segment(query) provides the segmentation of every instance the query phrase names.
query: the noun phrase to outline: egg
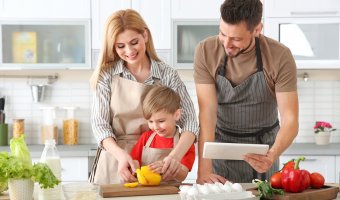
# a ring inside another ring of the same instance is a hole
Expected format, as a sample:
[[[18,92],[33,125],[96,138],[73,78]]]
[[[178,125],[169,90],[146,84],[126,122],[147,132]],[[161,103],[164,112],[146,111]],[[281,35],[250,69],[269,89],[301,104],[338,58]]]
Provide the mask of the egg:
[[[188,196],[192,196],[193,197],[198,195],[199,194],[198,189],[196,184],[194,184],[189,190],[188,188],[187,195]]]
[[[222,191],[218,185],[214,184],[208,184],[208,186],[211,192],[214,193],[221,193]]]
[[[235,184],[232,184],[231,188],[232,192],[242,192],[243,190],[242,186],[238,183],[233,183]]]
[[[228,193],[232,192],[232,189],[230,184],[224,184],[223,186],[222,184],[222,189],[224,192],[228,192]]]
[[[206,194],[210,194],[210,191],[207,185],[203,185],[197,184],[197,187],[200,193],[206,195]]]
[[[184,194],[188,193],[186,192],[192,187],[188,185],[182,185],[178,188],[180,189],[180,193]]]

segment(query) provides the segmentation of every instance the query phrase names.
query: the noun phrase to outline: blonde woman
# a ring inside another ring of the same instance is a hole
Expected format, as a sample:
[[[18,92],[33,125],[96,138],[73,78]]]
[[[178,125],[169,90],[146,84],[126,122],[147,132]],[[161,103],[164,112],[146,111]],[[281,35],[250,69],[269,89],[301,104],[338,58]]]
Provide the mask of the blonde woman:
[[[158,58],[155,51],[150,31],[143,19],[136,11],[128,9],[118,11],[112,14],[107,21],[104,33],[104,39],[97,68],[91,78],[91,84],[94,90],[94,95],[91,122],[93,131],[98,143],[97,155],[91,172],[90,181],[99,184],[104,184],[136,181],[134,174],[137,167],[129,154],[130,151],[142,133],[148,130],[148,125],[143,116],[140,101],[143,92],[150,87],[157,84],[169,87],[176,91],[181,97],[182,116],[179,123],[183,131],[178,143],[168,156],[163,159],[164,165],[162,169],[164,179],[172,178],[181,168],[180,161],[193,143],[198,133],[198,125],[193,105],[186,89],[177,72]]]

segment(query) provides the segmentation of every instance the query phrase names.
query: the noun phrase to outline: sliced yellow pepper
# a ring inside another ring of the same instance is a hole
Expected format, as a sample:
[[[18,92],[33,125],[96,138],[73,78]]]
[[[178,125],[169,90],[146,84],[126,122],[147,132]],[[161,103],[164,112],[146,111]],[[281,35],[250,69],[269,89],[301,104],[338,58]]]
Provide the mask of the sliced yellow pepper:
[[[142,185],[159,185],[161,181],[161,175],[157,173],[152,172],[148,167],[149,166],[142,166],[141,169],[138,169],[136,170],[138,182]]]
[[[129,183],[125,183],[124,186],[125,187],[132,188],[137,187],[139,183],[137,182],[133,182]]]

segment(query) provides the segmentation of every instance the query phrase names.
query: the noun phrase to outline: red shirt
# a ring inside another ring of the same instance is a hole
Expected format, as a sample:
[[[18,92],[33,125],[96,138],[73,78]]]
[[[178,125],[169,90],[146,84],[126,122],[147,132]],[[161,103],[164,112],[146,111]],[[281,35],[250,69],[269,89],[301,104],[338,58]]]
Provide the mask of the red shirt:
[[[153,133],[152,129],[151,131],[144,132],[134,146],[130,153],[132,159],[137,160],[138,160],[141,165],[142,153],[143,149],[146,143],[149,138]],[[166,148],[173,148],[173,138],[168,138],[162,137],[157,134],[156,134],[153,140],[150,145],[150,148],[161,148],[159,149]],[[187,153],[184,156],[181,161],[181,163],[185,166],[191,171],[195,158],[195,150],[194,143],[189,149]]]

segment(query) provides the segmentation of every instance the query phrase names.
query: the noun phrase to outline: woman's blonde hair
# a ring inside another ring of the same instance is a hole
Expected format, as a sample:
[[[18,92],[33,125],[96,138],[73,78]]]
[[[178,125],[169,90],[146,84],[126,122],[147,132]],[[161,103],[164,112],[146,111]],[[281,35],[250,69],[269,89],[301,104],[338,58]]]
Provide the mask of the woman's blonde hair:
[[[112,67],[114,67],[114,63],[120,59],[115,49],[115,45],[116,39],[118,35],[126,30],[132,30],[138,33],[142,34],[146,31],[148,35],[148,39],[146,43],[146,52],[149,57],[157,61],[160,61],[156,53],[153,43],[152,37],[150,31],[145,22],[139,13],[134,10],[130,9],[120,10],[112,14],[108,19],[106,23],[103,35],[102,47],[99,56],[98,63],[94,72],[91,77],[90,82],[92,89],[95,89],[97,84],[100,73],[107,71]]]
[[[178,93],[171,89],[171,88],[164,86],[160,86],[158,85],[145,92],[142,98],[142,106],[143,114],[145,119],[150,119],[153,113],[163,110],[169,113],[174,114],[179,108],[180,110],[180,103],[181,99]]]

